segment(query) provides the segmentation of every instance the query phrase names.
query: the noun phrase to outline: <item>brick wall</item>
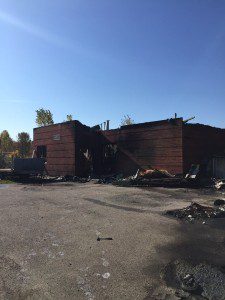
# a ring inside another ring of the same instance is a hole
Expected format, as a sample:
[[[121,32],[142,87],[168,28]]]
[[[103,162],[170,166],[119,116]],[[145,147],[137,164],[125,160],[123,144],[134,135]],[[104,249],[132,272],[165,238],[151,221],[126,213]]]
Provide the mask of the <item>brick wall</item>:
[[[165,169],[173,174],[186,173],[192,164],[197,164],[202,163],[215,154],[225,153],[225,130],[199,124],[184,124],[182,119],[167,120],[138,124],[123,127],[119,129],[104,131],[95,131],[77,121],[67,122],[34,129],[34,149],[41,145],[47,145],[47,169],[50,175],[71,175],[84,176],[90,165],[84,157],[84,153],[87,149],[91,153],[92,159],[91,163],[95,174],[103,174],[108,172],[117,173],[121,172],[125,175],[134,174],[138,169],[147,168]],[[116,158],[110,166],[105,164],[103,157],[106,144],[112,144],[117,145],[118,150]]]
[[[172,173],[172,174],[183,173],[183,167],[182,134],[182,119],[175,119],[177,120],[152,122],[122,127],[121,129],[102,131],[102,143],[103,145],[108,143],[117,144],[119,150],[118,157],[113,167],[112,171],[121,172],[124,174],[134,174],[139,168],[150,168],[165,169]]]
[[[75,121],[70,121],[72,122],[67,122],[38,128],[34,129],[34,140],[33,145],[34,149],[37,149],[37,146],[45,145],[47,148],[47,171],[50,173],[48,174],[53,176],[66,175],[74,175],[75,173]]]

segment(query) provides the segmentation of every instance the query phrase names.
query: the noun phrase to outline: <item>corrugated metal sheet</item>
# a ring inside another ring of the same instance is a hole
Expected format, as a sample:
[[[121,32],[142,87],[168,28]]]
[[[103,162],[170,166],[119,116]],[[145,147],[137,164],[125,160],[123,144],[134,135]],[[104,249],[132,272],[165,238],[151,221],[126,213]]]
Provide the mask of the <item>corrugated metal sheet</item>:
[[[214,157],[212,160],[212,176],[215,178],[225,179],[225,157]]]
[[[184,168],[184,172],[187,172],[190,168],[192,164],[204,164],[208,162],[212,157],[221,153],[225,153],[225,130],[223,129],[213,127],[200,124],[183,124],[183,152]]]

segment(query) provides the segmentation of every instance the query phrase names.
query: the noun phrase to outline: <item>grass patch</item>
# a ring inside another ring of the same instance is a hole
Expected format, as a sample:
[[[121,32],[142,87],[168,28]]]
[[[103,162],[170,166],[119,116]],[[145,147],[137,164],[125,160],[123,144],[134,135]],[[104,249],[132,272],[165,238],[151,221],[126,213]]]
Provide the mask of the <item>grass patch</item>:
[[[0,180],[0,184],[11,184],[16,183],[10,180],[4,179],[6,180]]]

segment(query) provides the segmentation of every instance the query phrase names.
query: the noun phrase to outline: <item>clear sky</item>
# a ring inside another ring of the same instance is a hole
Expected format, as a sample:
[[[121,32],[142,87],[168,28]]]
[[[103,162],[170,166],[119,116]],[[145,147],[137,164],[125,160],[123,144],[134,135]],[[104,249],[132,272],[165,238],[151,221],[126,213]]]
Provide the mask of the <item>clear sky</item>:
[[[196,116],[195,121],[225,128],[225,0],[219,0],[35,0],[0,0],[0,130],[7,129],[14,138],[19,131],[29,131],[32,135],[32,129],[35,125],[35,110],[41,107],[52,110],[55,123],[65,120],[67,114],[72,114],[74,118],[88,125],[94,125],[109,119],[113,128],[118,126],[124,114],[128,114],[137,122],[142,122],[170,118],[176,113],[185,118]]]

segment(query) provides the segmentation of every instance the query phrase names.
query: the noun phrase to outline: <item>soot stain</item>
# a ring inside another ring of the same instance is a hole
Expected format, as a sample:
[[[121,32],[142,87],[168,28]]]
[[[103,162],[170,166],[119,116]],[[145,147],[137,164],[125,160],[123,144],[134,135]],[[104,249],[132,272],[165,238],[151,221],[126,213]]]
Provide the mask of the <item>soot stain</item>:
[[[224,253],[225,249],[225,219],[214,219],[207,221],[207,224],[197,223],[191,224],[187,223],[177,222],[177,226],[172,229],[173,238],[171,242],[163,245],[156,247],[155,252],[155,256],[151,261],[155,261],[143,270],[143,272],[155,280],[156,285],[153,287],[146,287],[148,294],[147,299],[153,299],[152,296],[155,289],[160,288],[160,285],[166,284],[170,287],[175,288],[176,282],[171,278],[165,281],[162,275],[165,271],[167,266],[176,261],[184,261],[191,265],[195,266],[199,264],[206,264],[216,268],[224,273],[225,269],[225,257]]]

